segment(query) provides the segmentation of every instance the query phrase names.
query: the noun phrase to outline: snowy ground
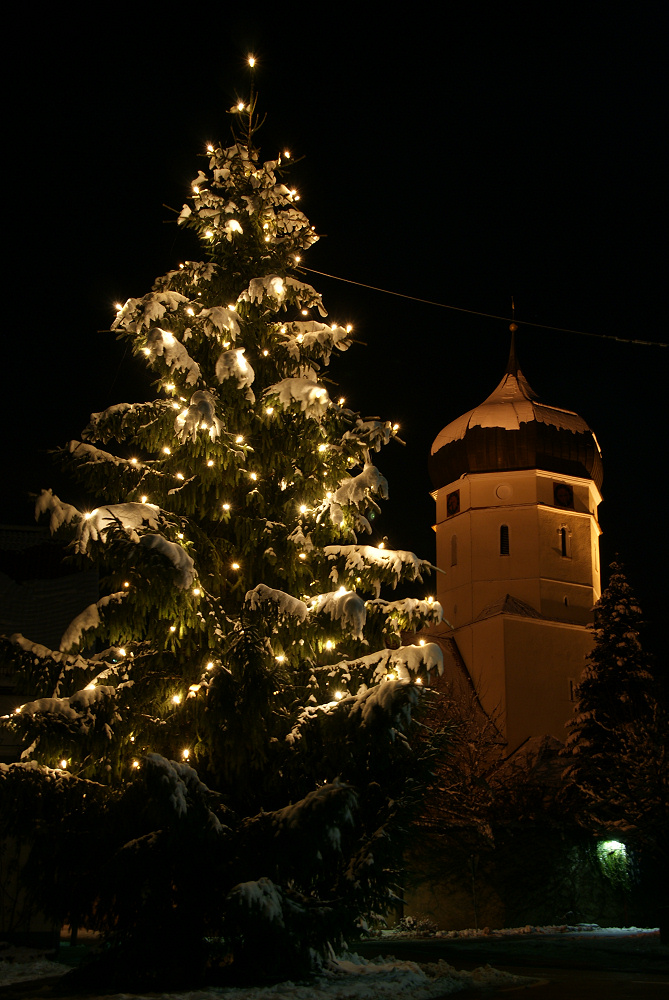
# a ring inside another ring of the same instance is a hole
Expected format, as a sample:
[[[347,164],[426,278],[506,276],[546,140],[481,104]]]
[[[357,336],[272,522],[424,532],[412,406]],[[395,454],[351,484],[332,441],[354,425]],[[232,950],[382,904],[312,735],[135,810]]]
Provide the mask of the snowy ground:
[[[435,963],[419,963],[401,960],[389,956],[368,961],[355,954],[347,954],[333,964],[330,970],[306,982],[287,982],[264,988],[212,988],[187,992],[150,994],[150,1000],[386,1000],[428,1000],[478,987],[495,988],[533,982],[530,978],[514,976],[485,966],[471,972],[458,971],[442,960]],[[644,928],[601,928],[596,925],[564,925],[541,927],[528,925],[524,927],[492,930],[439,931],[421,935],[436,939],[457,939],[517,937],[524,935],[578,937],[582,939],[615,939],[621,945],[646,940],[650,943],[657,939],[657,930]],[[44,953],[26,949],[3,947],[0,943],[0,989],[11,984],[63,975],[70,967],[49,960]],[[381,937],[391,950],[393,939],[417,937],[415,932],[389,932]],[[121,994],[106,996],[103,1000],[149,1000],[147,994]]]
[[[529,984],[531,980],[501,972],[486,966],[471,972],[457,971],[445,962],[417,964],[388,957],[369,962],[355,954],[349,954],[332,964],[332,969],[307,982],[287,982],[264,988],[211,988],[179,993],[123,994],[105,996],[103,1000],[387,1000],[429,1000],[476,987],[502,987],[524,982]],[[41,954],[25,949],[3,949],[4,960],[0,961],[0,987],[41,978],[64,975],[70,968],[47,959]]]

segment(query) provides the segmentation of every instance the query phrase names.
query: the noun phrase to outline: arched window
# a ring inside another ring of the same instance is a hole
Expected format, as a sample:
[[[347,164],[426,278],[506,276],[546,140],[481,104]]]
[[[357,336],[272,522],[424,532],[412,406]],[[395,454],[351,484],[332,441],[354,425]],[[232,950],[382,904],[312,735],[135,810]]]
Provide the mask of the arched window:
[[[457,536],[454,534],[451,539],[451,566],[456,566],[458,561],[457,540]]]
[[[510,550],[509,547],[509,529],[508,525],[500,525],[500,555],[509,555]]]
[[[567,527],[564,526],[559,529],[560,541],[561,556],[565,558],[571,558],[571,533]]]

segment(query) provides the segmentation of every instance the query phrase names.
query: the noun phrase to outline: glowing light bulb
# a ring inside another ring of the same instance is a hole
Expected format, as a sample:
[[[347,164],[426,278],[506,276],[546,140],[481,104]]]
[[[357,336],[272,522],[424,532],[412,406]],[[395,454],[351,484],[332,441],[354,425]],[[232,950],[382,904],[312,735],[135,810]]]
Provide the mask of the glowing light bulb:
[[[262,352],[263,356],[266,357],[269,355],[269,351],[266,349],[265,348]]]
[[[149,348],[148,347],[144,347],[143,349],[142,347],[142,352],[147,356],[151,355],[149,354],[151,353]]]
[[[197,587],[193,589],[193,595],[196,596],[200,596],[201,592],[201,589]]]
[[[338,690],[337,690],[334,695],[334,696],[337,701],[341,700],[344,696],[342,691]]]
[[[228,503],[224,503],[222,506],[223,510],[229,511],[231,509],[231,505]]]
[[[307,309],[303,309],[302,308],[301,313],[303,316],[307,316],[308,315],[308,311]]]
[[[117,302],[118,303],[114,303],[114,307],[117,312],[119,312],[123,309],[123,305],[122,304]]]
[[[238,445],[239,444],[243,443],[244,439],[242,435],[237,435],[235,439],[235,441]]]
[[[393,431],[395,431],[395,432],[399,430],[399,426],[401,426],[397,423],[394,423],[392,427]]]
[[[298,263],[302,260],[301,259],[300,255],[295,255],[294,258],[295,262]]]
[[[128,588],[130,587],[130,583],[127,581],[126,580],[123,584],[123,587],[127,589]]]
[[[249,56],[248,59],[248,64],[252,69],[255,65],[255,59],[253,56]]]
[[[347,324],[346,328],[346,332],[352,332],[353,328],[354,327],[350,324]]]
[[[182,698],[181,694],[174,694],[171,699],[173,704],[179,704],[182,700]]]
[[[181,407],[179,403],[175,402],[172,403],[172,408],[175,410],[181,410]]]
[[[204,234],[206,238],[210,238],[209,239],[213,238],[213,232],[209,229],[207,229]]]
[[[94,690],[96,685],[95,684],[94,682],[90,682],[90,683],[86,685],[85,689],[88,690]]]
[[[269,415],[273,414],[274,410],[274,408],[270,406],[267,406],[265,412],[267,412],[265,413]]]
[[[210,458],[207,462],[207,466],[210,467],[211,467],[214,465],[214,461],[211,459]]]
[[[258,478],[257,474],[255,472],[251,472],[250,475],[250,479],[255,482]]]
[[[426,640],[424,639],[420,639],[419,641],[419,645],[422,646],[423,646],[426,644]]]
[[[334,642],[329,639],[325,642],[325,646],[326,650],[332,650],[334,647]]]
[[[378,545],[377,547],[380,549],[381,549],[385,548],[385,544],[382,540]]]
[[[126,650],[125,648],[120,648],[119,647],[118,652],[121,657],[125,657],[127,655]]]
[[[177,538],[181,540],[184,538],[184,534],[180,532],[178,533],[177,534]]]
[[[139,767],[140,766],[138,761],[137,760],[133,760],[132,763],[132,768],[134,769],[138,769]]]
[[[209,670],[213,669],[214,665],[215,664],[211,661],[206,664],[206,669]]]
[[[172,382],[168,383],[167,384],[165,388],[169,391],[174,391],[175,387],[174,383],[170,383]]]
[[[423,683],[422,678],[418,677],[415,679],[415,683],[418,685],[422,685]]]
[[[146,503],[148,499],[149,498],[145,495],[142,495],[140,499],[141,499],[141,503]]]
[[[341,406],[343,406],[345,402],[346,401],[344,397],[340,397],[338,401],[338,405]]]
[[[212,153],[214,150],[214,149],[213,145],[209,144],[206,146],[208,152]]]
[[[304,560],[307,558],[305,553],[299,553],[298,558],[302,560]]]
[[[182,751],[182,757],[185,761],[189,758],[190,754],[190,750],[186,748]]]
[[[240,564],[237,562],[233,562],[231,565],[231,569],[236,571],[240,569]]]
[[[243,102],[239,102],[237,106],[237,109],[239,112],[243,111],[245,106]]]
[[[275,657],[276,662],[281,663],[285,662],[286,658],[284,654],[277,654]]]
[[[433,595],[432,597],[431,595],[427,597],[427,603],[431,604],[434,600]]]
[[[180,480],[184,480],[184,476],[181,472],[177,472],[175,475],[176,478]]]
[[[307,512],[307,506],[303,504],[299,506],[299,509],[300,513],[304,513],[303,514]]]
[[[170,625],[170,632],[173,632],[173,634],[176,630],[176,626],[172,625],[171,627]]]
[[[136,465],[138,461],[137,458],[134,457],[130,459],[130,463],[134,465]]]
[[[199,188],[197,185],[193,185],[192,188],[193,193],[195,194],[199,194],[200,189]]]
[[[171,450],[168,446],[164,446],[162,450],[166,455],[170,455],[171,454]]]
[[[283,154],[286,159],[289,159],[291,154],[290,155],[290,151],[286,150],[285,149]]]
[[[66,769],[68,764],[67,760],[65,759],[61,759],[59,763],[60,763],[60,768],[62,769]]]
[[[321,453],[326,451],[327,449],[327,445],[325,444],[320,444],[318,447],[318,451],[321,452]]]
[[[194,311],[192,307],[188,307],[186,310],[187,315],[192,316],[196,315],[195,314]]]

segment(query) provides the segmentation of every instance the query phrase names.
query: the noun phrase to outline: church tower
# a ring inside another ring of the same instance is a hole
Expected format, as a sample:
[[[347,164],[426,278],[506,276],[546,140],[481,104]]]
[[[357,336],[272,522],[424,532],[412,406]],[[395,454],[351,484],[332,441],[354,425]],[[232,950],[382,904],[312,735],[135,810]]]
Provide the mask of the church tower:
[[[587,626],[600,592],[598,505],[601,501],[602,463],[597,438],[577,413],[540,403],[517,365],[513,340],[504,378],[486,400],[444,427],[433,442],[429,465],[436,503],[437,595],[449,625],[440,633],[470,677],[482,707],[496,720],[511,752],[532,736],[551,735],[564,740],[564,724],[573,713],[573,692],[592,641]]]

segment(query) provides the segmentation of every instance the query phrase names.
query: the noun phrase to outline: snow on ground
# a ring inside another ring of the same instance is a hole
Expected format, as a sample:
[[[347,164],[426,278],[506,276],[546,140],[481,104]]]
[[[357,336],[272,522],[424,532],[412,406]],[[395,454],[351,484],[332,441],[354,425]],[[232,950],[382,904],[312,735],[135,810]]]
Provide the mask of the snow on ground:
[[[103,1000],[387,1000],[431,1000],[477,987],[500,988],[516,985],[532,985],[532,978],[514,976],[486,965],[471,972],[457,970],[442,960],[436,963],[418,963],[387,956],[370,961],[350,952],[332,963],[329,970],[302,982],[288,981],[268,987],[234,988],[215,987],[176,993],[123,993],[107,996]],[[580,937],[582,941],[598,938],[614,940],[623,945],[623,938],[634,940],[657,937],[657,928],[606,928],[593,924],[528,926],[499,929],[471,929],[456,931],[386,931],[380,936],[392,948],[392,939],[426,937],[441,939],[496,938],[530,935],[541,936]],[[46,952],[5,946],[0,942],[0,986],[63,975],[71,969],[67,966],[50,960]]]
[[[486,965],[471,972],[458,971],[441,959],[438,963],[418,963],[399,960],[391,956],[368,961],[351,952],[332,963],[330,969],[304,982],[288,981],[265,987],[215,987],[179,993],[123,994],[105,996],[105,1000],[387,1000],[431,1000],[478,986],[497,987],[525,983],[529,984],[532,980],[498,971]],[[0,986],[64,974],[70,968],[49,960],[34,951],[13,948],[0,951]]]
[[[597,924],[568,924],[540,926],[526,925],[521,927],[492,929],[487,927],[483,928],[445,931],[423,927],[419,921],[417,926],[400,930],[391,930],[382,932],[381,937],[385,939],[429,938],[440,939],[489,938],[529,935],[557,935],[564,936],[587,935],[588,939],[596,937],[637,937],[658,935],[658,928],[618,927],[602,927]]]

